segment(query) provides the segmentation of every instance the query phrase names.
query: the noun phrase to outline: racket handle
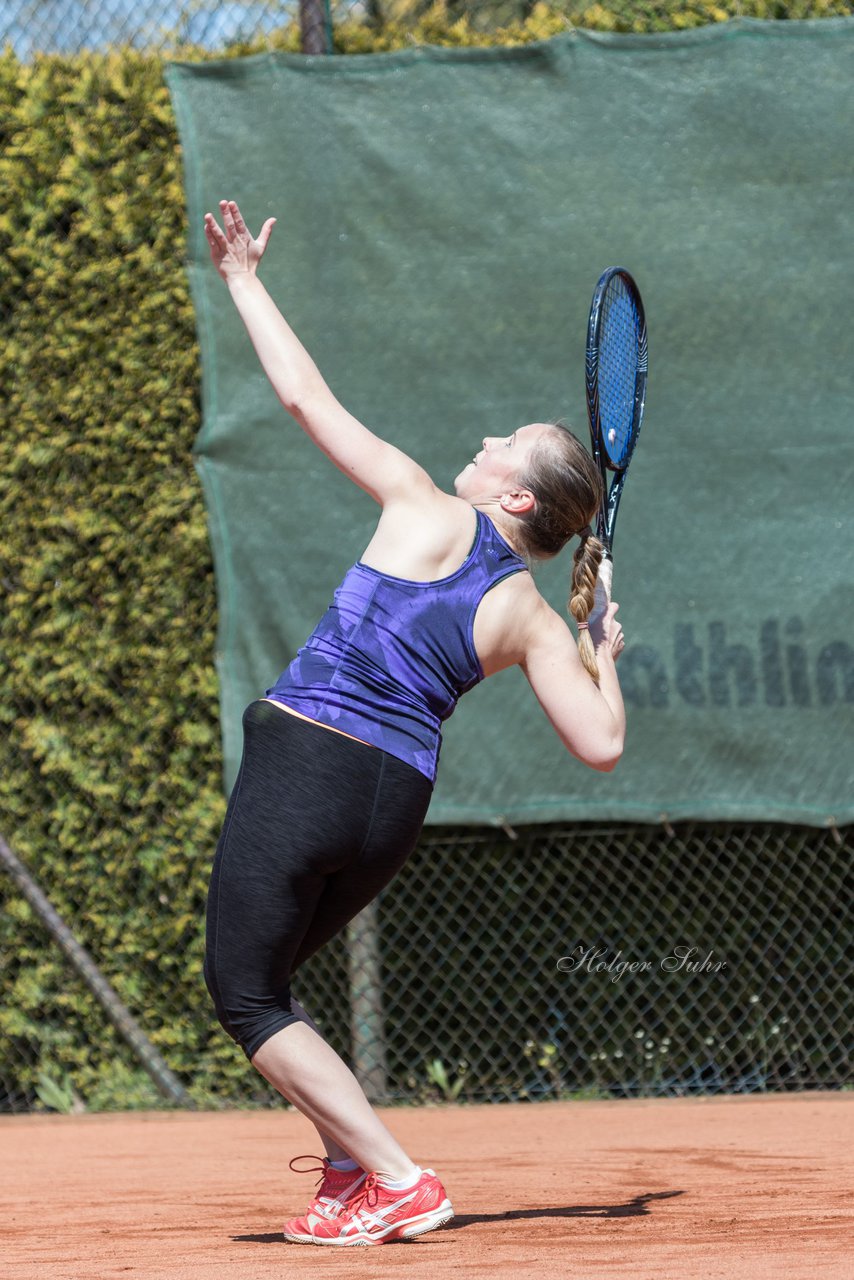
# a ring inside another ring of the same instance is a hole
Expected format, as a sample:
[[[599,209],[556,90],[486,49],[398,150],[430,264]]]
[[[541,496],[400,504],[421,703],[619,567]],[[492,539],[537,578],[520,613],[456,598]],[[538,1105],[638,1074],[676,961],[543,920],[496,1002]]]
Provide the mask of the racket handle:
[[[613,568],[613,562],[610,556],[604,555],[600,563],[595,590],[594,605],[590,615],[590,620],[595,620],[602,616],[607,609],[611,599]]]

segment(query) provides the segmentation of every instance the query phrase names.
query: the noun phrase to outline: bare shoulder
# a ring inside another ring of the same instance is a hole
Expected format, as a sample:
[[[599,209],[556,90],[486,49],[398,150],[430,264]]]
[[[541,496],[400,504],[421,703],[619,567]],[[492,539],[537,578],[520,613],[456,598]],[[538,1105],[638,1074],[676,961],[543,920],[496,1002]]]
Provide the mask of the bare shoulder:
[[[520,571],[509,576],[488,591],[479,605],[474,624],[474,645],[484,673],[488,676],[513,665],[523,666],[536,643],[552,643],[564,633],[571,640],[569,629],[540,593],[530,572]]]
[[[477,525],[476,510],[466,501],[439,489],[423,472],[423,478],[385,503],[374,534],[362,557],[362,562],[379,571],[416,581],[432,581],[449,575],[457,570],[470,552]]]

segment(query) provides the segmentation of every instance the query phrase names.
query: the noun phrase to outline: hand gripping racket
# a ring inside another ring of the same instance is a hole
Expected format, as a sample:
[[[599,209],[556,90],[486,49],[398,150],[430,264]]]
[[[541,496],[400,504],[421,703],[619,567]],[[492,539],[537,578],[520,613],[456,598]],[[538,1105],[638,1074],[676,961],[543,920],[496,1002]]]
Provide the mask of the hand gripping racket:
[[[627,470],[639,434],[644,408],[648,366],[647,335],[643,304],[635,281],[625,268],[611,267],[602,274],[595,288],[589,316],[586,357],[586,391],[593,457],[600,469],[603,482],[603,499],[597,518],[596,534],[606,549],[599,571],[599,581],[610,601],[612,573],[612,546],[617,513]],[[608,470],[614,474],[608,491],[607,484]]]

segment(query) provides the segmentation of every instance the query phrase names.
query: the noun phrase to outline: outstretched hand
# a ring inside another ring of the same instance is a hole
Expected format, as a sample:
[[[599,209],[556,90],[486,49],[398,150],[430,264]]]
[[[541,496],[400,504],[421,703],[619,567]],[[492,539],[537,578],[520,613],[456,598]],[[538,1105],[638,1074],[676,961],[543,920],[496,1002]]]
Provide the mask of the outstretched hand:
[[[256,240],[252,237],[244,221],[236,202],[223,200],[219,204],[224,230],[219,225],[211,213],[205,213],[204,228],[214,265],[225,282],[237,275],[254,274],[267,246],[276,218],[269,218],[264,224]]]

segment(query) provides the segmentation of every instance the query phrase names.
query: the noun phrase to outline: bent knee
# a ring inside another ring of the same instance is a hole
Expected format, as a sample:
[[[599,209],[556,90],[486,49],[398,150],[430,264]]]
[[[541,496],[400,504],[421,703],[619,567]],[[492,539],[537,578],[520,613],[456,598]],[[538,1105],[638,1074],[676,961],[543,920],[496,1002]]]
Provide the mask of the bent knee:
[[[204,979],[218,1019],[224,1030],[241,1048],[250,1061],[266,1041],[279,1030],[301,1020],[291,1007],[290,985],[276,991],[253,992],[232,980],[225,980],[210,957],[206,956],[204,967]]]

